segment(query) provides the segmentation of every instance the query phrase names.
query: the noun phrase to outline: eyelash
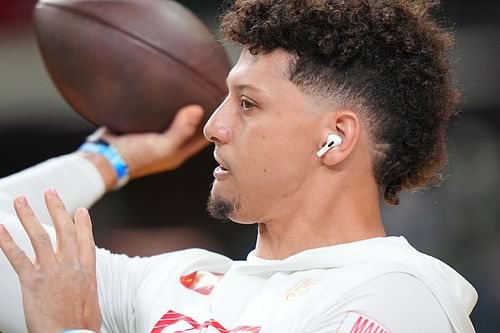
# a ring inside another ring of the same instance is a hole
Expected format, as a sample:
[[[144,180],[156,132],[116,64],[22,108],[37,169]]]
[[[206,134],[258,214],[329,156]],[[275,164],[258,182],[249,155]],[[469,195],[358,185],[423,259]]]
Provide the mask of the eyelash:
[[[240,107],[242,111],[248,111],[257,105],[252,101],[247,98],[243,97],[241,97],[240,102]]]

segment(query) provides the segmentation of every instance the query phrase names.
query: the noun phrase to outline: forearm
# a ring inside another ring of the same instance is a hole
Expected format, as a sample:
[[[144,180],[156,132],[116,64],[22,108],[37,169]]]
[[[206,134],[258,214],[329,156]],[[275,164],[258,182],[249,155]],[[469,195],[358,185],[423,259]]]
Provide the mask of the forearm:
[[[99,154],[83,152],[79,152],[81,156],[91,162],[94,166],[100,175],[103,182],[105,188],[105,192],[112,190],[116,186],[117,182],[117,175],[115,170],[108,160],[104,156]]]
[[[56,189],[65,202],[69,211],[73,212],[79,207],[89,207],[105,193],[106,186],[113,183],[106,174],[106,165],[98,159],[94,162],[78,153],[74,153],[49,160],[40,164],[4,178],[0,179],[0,211],[10,215],[15,215],[12,204],[13,199],[21,194],[27,197],[40,220],[46,224],[51,224],[43,199],[43,193],[50,188]]]

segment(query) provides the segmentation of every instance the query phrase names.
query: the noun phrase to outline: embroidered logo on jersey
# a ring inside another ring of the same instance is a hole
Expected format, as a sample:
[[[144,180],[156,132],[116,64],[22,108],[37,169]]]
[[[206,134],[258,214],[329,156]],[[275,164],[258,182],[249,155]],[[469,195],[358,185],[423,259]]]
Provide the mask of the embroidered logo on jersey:
[[[317,283],[317,280],[311,279],[305,279],[300,281],[289,290],[283,295],[286,301],[292,301],[296,298],[309,290],[313,285]]]
[[[336,333],[389,333],[391,332],[376,321],[364,315],[354,312],[348,312],[347,314],[336,331]]]
[[[205,322],[201,324],[186,315],[180,314],[170,310],[162,317],[151,331],[151,333],[198,333],[202,332],[233,333],[260,333],[260,327],[248,326],[239,326],[233,329],[226,329],[221,324],[214,320],[205,321]]]
[[[183,286],[189,289],[199,293],[203,295],[209,295],[220,280],[224,274],[220,273],[215,273],[204,271],[196,271],[194,272],[180,277],[180,281]]]

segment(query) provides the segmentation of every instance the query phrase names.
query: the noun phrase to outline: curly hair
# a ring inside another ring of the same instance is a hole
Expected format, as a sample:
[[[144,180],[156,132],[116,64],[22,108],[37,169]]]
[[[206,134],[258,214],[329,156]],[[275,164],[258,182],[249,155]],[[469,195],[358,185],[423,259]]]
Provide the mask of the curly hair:
[[[304,91],[329,98],[359,111],[366,122],[371,136],[373,170],[376,181],[383,188],[385,201],[393,206],[399,204],[399,193],[402,189],[417,190],[439,182],[441,178],[439,172],[447,161],[445,134],[450,117],[455,111],[460,96],[454,86],[448,55],[453,43],[453,36],[439,25],[431,16],[431,11],[440,1],[424,0],[235,0],[222,18],[221,30],[227,40],[237,43],[255,53],[267,53],[277,49],[282,49],[296,56],[290,65],[290,80]]]

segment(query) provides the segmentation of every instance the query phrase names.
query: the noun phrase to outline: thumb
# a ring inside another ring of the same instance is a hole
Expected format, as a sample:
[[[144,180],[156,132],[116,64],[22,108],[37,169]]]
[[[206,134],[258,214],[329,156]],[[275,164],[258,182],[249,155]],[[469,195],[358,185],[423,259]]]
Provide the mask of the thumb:
[[[180,109],[177,113],[171,125],[162,135],[166,140],[163,142],[168,142],[172,145],[178,147],[182,146],[186,142],[193,137],[204,115],[204,111],[202,107],[198,105],[190,105]]]

